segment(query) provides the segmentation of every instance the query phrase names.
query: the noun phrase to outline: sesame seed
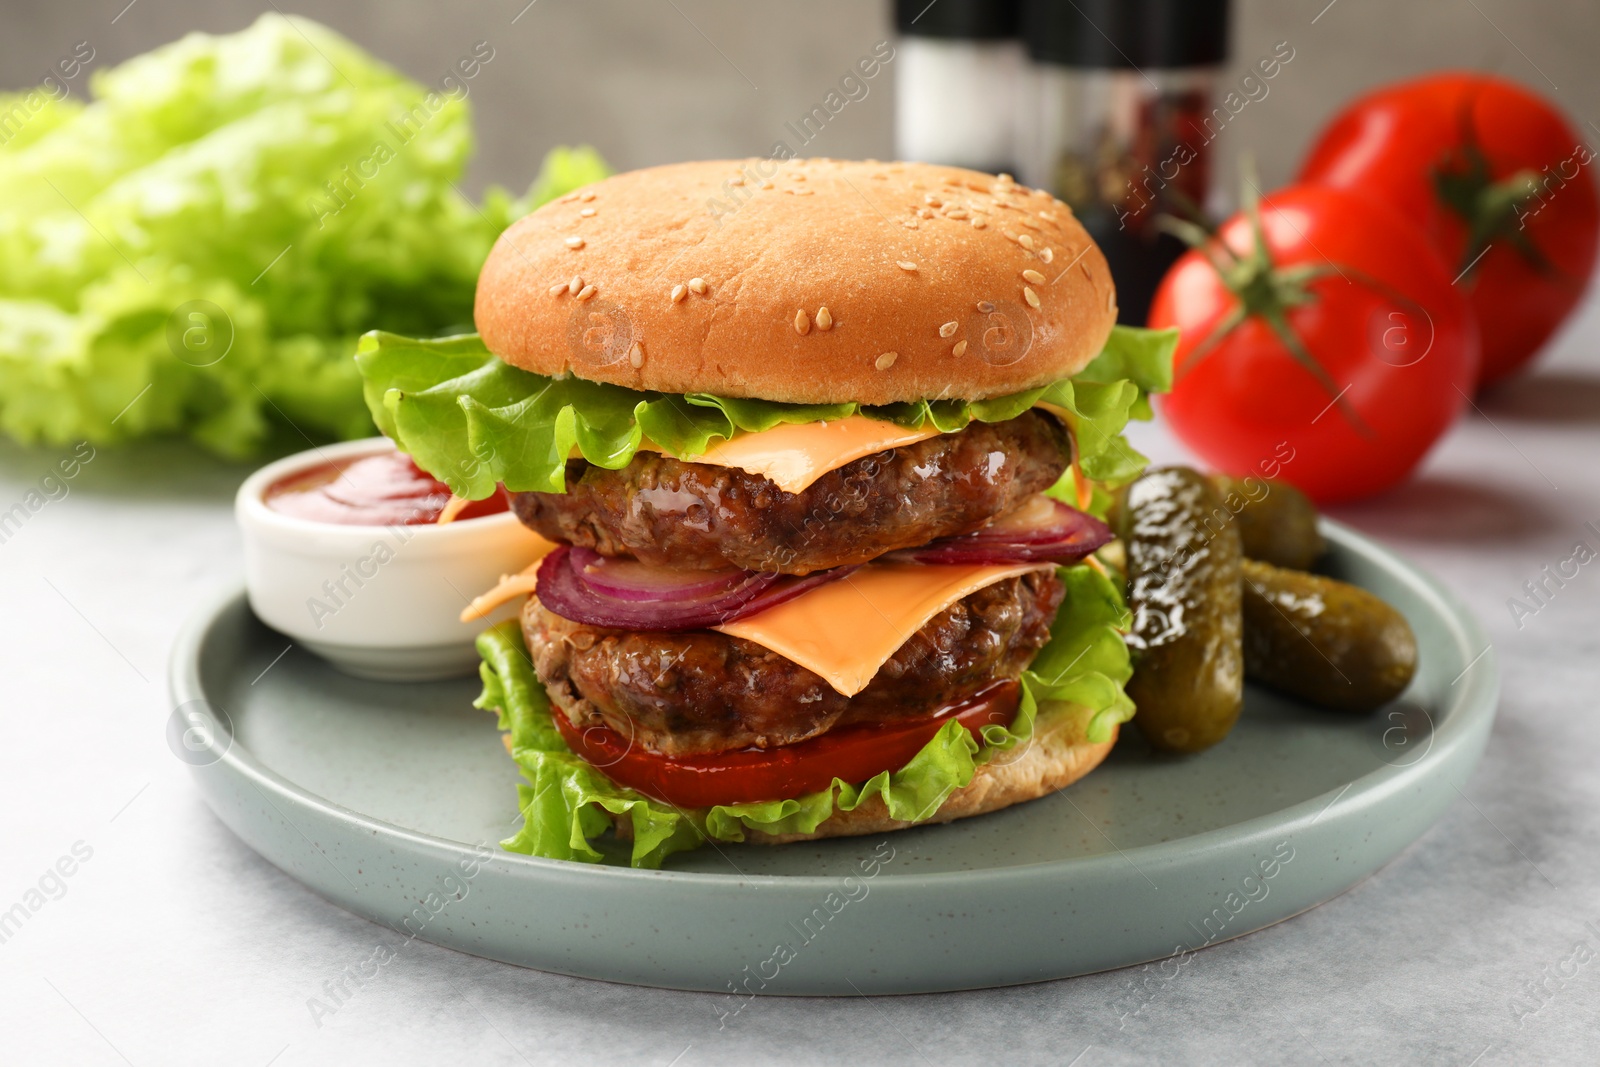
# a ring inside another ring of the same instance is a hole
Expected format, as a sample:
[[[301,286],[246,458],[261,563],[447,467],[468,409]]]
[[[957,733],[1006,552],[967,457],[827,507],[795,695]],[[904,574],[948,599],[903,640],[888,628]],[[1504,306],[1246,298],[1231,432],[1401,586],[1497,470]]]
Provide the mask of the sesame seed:
[[[929,193],[924,196],[925,203],[933,207],[939,207],[943,205],[941,199],[933,194]]]
[[[575,274],[568,284],[568,292],[575,297],[584,286],[583,278]]]
[[[968,212],[962,209],[952,209],[946,212],[946,217],[955,220],[966,220],[969,216]]]
[[[737,175],[728,180],[728,184],[735,187],[742,186],[745,184],[743,176]]]
[[[893,351],[881,354],[875,361],[875,368],[879,370],[887,370],[897,359],[898,353]]]
[[[1026,280],[1035,284],[1041,284],[1045,282],[1045,276],[1041,273],[1032,269],[1027,269],[1022,272],[1022,277]]]
[[[1052,263],[1054,256],[1053,249],[1049,247],[1044,247],[1038,254],[1041,261],[1047,264]]]
[[[903,220],[903,224],[906,228],[913,229],[918,229],[918,222],[915,218],[911,219]]]
[[[641,343],[635,342],[630,348],[628,355],[631,366],[636,369],[642,367],[643,357],[643,352]]]
[[[1080,270],[1084,277],[1092,282],[1093,278],[1092,274],[1087,263],[1079,261],[1079,266]]]
[[[959,323],[953,320],[942,325],[939,330],[940,337],[947,339],[954,335],[959,327]]]
[[[1041,211],[1037,214],[1040,218],[1053,223],[1057,221],[1056,216],[1050,212]]]
[[[580,194],[579,198],[581,201],[588,202],[593,201],[596,197],[596,193],[591,190]]]
[[[815,320],[818,330],[826,332],[830,329],[833,324],[833,319],[829,309],[825,306],[819,308]]]
[[[977,310],[981,313],[986,314],[992,313],[995,309],[995,305],[991,302],[987,301],[979,301],[976,306]]]
[[[1009,185],[1013,184],[1015,180],[1011,174],[1003,172],[997,176],[997,181],[1003,185]]]
[[[1110,311],[1115,310],[1116,305],[1115,300],[1115,292],[1113,288],[1112,290],[1108,290],[1107,305],[1107,310]]]
[[[759,188],[763,190],[770,190],[774,188],[774,184],[768,180],[764,180],[759,184]]]
[[[688,289],[697,295],[704,295],[708,287],[704,279],[700,277],[694,277],[688,283]]]
[[[568,287],[566,283],[559,283],[549,288],[549,294],[554,297],[566,292]]]
[[[1042,227],[1032,219],[1024,218],[1020,220],[1019,219],[1020,225],[1036,231],[1042,231]]]
[[[952,350],[952,355],[958,358],[964,355],[968,346],[968,342],[964,339],[955,344]]]
[[[898,261],[897,265],[902,269],[909,272],[915,272],[919,269],[916,263],[908,261]]]
[[[597,292],[596,286],[592,284],[587,284],[576,294],[577,300],[581,302],[587,301],[595,296]]]
[[[926,219],[930,219],[934,217],[934,212],[927,208],[922,208],[917,213],[920,218]]]
[[[803,196],[813,195],[814,190],[807,188],[799,188],[801,189],[789,190],[796,195]]]
[[[1020,234],[1016,239],[1023,248],[1031,251],[1034,245],[1034,240],[1029,234]]]
[[[806,175],[802,172],[795,172],[789,175],[790,178],[795,181],[806,181]]]
[[[811,322],[805,310],[803,309],[797,311],[794,321],[794,327],[797,333],[801,335],[805,335],[809,333],[811,328]]]
[[[585,207],[579,211],[580,217],[586,218],[595,216],[597,210],[592,207]]]
[[[686,285],[678,284],[671,289],[670,298],[673,303],[679,303],[684,299],[687,293]]]
[[[1036,309],[1040,308],[1041,302],[1036,292],[1030,287],[1024,287],[1023,293],[1026,301],[1030,306]]]
[[[987,224],[986,220],[980,216],[974,216],[971,221],[971,225],[975,228],[981,229],[986,228]]]
[[[583,237],[571,236],[565,239],[564,243],[569,249],[576,250],[582,249],[586,243]]]

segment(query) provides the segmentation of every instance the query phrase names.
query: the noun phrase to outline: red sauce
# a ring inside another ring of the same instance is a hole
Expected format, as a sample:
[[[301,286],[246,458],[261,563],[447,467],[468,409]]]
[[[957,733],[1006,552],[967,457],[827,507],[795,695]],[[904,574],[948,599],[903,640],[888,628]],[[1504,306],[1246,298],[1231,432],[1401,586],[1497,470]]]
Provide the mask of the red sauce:
[[[981,743],[980,730],[988,724],[1008,725],[1015,717],[1021,686],[1015,681],[998,681],[967,700],[922,717],[880,725],[844,726],[795,744],[768,749],[751,748],[709,755],[674,758],[650,752],[605,725],[580,729],[558,710],[552,719],[570,748],[614,781],[653,798],[684,807],[701,808],[713,805],[797,798],[829,787],[835,777],[859,785],[883,771],[902,768],[951,718],[960,722]]]
[[[436,523],[452,494],[446,485],[419,469],[408,454],[386,452],[341,463],[330,463],[291,475],[269,486],[264,495],[264,502],[272,511],[311,521],[343,525],[416,525]],[[508,511],[510,498],[501,486],[492,497],[470,503],[456,516],[457,521]]]

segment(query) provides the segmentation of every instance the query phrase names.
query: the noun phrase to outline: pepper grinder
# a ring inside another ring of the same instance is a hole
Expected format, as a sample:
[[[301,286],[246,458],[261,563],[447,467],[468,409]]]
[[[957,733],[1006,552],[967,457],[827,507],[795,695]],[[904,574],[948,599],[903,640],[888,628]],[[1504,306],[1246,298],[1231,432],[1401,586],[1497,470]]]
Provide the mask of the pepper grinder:
[[[1030,62],[1022,80],[1019,149],[1021,175],[1028,184],[1049,189],[1070,205],[1106,255],[1116,284],[1121,321],[1141,326],[1162,277],[1186,246],[1159,228],[1157,218],[1164,213],[1186,217],[1205,206],[1211,183],[1211,144],[1232,117],[1226,109],[1213,107],[1214,89],[1228,50],[1229,0],[1022,0],[1021,26]]]

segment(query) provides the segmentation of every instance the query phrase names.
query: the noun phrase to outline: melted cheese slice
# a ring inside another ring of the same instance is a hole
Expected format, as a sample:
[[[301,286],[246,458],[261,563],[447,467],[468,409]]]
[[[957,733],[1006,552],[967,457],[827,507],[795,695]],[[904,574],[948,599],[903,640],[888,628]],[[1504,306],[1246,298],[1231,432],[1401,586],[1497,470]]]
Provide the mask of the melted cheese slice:
[[[801,493],[821,476],[874,453],[911,444],[941,435],[931,422],[911,431],[891,422],[857,414],[827,422],[781,425],[765,431],[737,434],[734,438],[720,442],[687,461],[735,468],[767,478],[787,493]],[[641,450],[664,451],[647,439],[640,444]]]
[[[472,600],[459,616],[460,622],[467,623],[486,617],[502,605],[517,597],[532,593],[536,584],[536,575],[541,561],[557,545],[535,534],[539,542],[535,548],[536,554],[532,562],[520,572],[510,575],[503,575],[495,586]]]
[[[864,689],[885,663],[932,618],[967,595],[1005,579],[1033,571],[1052,569],[1055,564],[951,565],[869,563],[846,577],[814,589],[756,615],[715,627],[717,631],[757,643],[821,676],[842,695],[852,696]]]

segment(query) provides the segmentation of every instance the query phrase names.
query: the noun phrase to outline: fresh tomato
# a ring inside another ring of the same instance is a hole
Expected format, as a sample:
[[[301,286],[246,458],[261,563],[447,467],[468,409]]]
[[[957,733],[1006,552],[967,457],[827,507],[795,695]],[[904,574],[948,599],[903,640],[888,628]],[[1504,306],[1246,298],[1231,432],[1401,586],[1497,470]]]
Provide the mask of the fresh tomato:
[[[1419,224],[1461,279],[1478,319],[1482,344],[1481,382],[1498,380],[1528,361],[1580,300],[1600,249],[1600,202],[1589,166],[1595,155],[1552,105],[1510,81],[1478,74],[1449,72],[1387,86],[1353,102],[1326,127],[1303,166],[1298,181],[1347,188],[1385,201]]]
[[[920,751],[945,723],[954,718],[977,737],[984,725],[1010,723],[1015,716],[1020,690],[1016,681],[995,683],[970,700],[932,714],[890,724],[839,727],[803,742],[769,749],[751,748],[711,755],[675,758],[648,752],[608,726],[579,728],[557,710],[553,720],[570,748],[618,784],[681,807],[702,808],[714,805],[796,798],[829,787],[835,777],[857,785],[885,770],[898,770]]]
[[[1181,329],[1173,388],[1161,407],[1174,432],[1205,461],[1228,474],[1285,478],[1321,502],[1339,501],[1376,493],[1404,479],[1458,414],[1475,382],[1479,346],[1470,310],[1435,251],[1420,231],[1383,204],[1327,187],[1290,186],[1224,223],[1216,238],[1180,258],[1158,289],[1148,324]]]

